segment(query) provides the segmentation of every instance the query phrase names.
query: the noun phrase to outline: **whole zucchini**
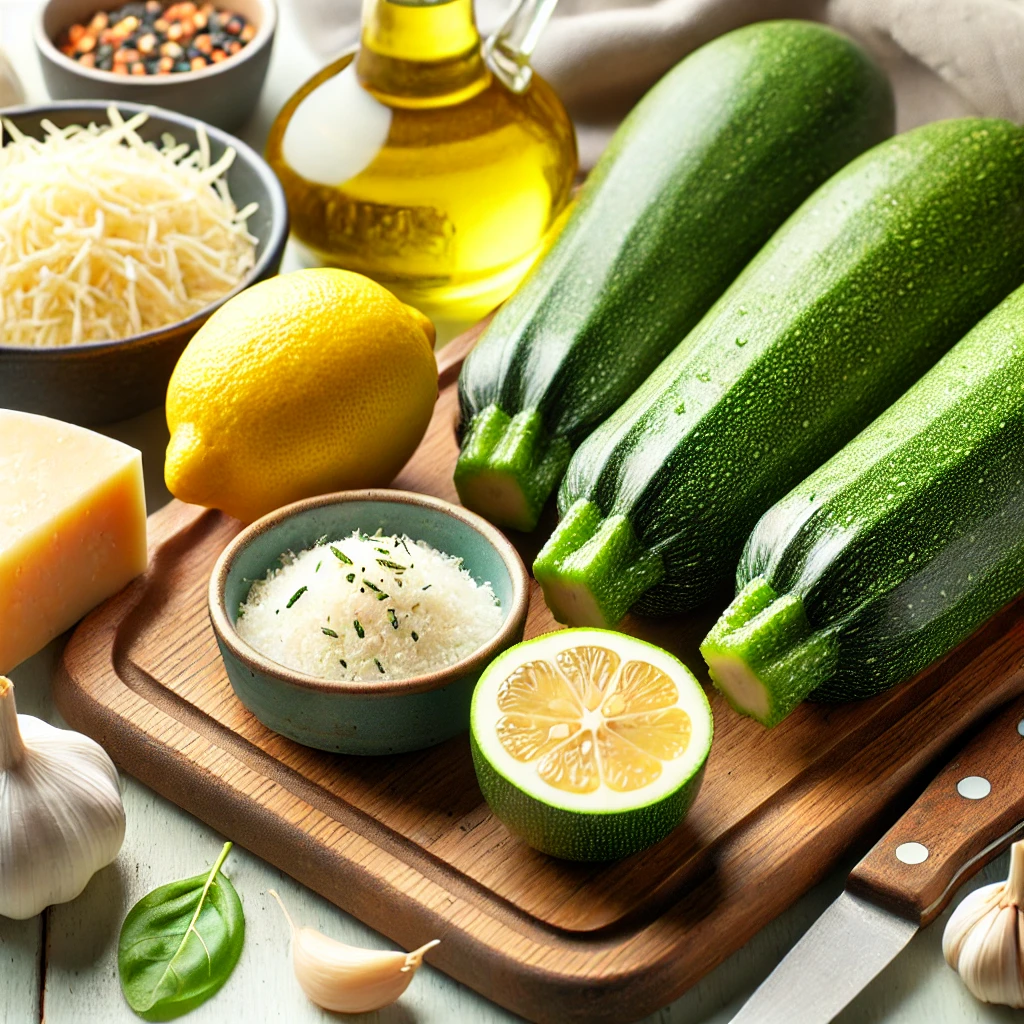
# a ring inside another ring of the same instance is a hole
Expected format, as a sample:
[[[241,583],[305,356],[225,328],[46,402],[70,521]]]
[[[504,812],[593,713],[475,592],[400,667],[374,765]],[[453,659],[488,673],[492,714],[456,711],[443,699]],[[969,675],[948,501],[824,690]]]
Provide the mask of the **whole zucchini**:
[[[497,523],[529,531],[561,478],[575,445],[624,401],[695,324],[779,226],[815,188],[851,159],[893,133],[893,100],[884,74],[849,39],[809,22],[785,21],[752,25],[720,37],[684,60],[648,93],[619,129],[591,176],[554,247],[501,310],[465,364],[460,380],[462,450],[454,476],[462,502]]]
[[[768,508],[885,409],[1024,279],[1024,129],[1004,121],[969,118],[929,124],[883,143],[855,161],[817,191],[779,231],[690,335],[625,405],[580,445],[558,495],[563,519],[533,566],[555,616],[573,624],[612,625],[631,607],[653,614],[694,607],[732,574],[748,533]]]
[[[948,652],[1024,588],[1024,289],[1018,290],[993,311],[907,393],[840,452],[763,515],[747,542],[736,577],[739,594],[701,646],[716,685],[738,710],[773,726],[804,699],[844,700],[868,697],[908,678]]]

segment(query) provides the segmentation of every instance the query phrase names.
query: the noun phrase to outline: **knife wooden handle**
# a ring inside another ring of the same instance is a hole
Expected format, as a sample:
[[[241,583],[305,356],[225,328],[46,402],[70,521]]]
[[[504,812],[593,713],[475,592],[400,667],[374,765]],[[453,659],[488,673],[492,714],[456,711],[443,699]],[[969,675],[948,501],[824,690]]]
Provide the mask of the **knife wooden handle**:
[[[1024,699],[1016,699],[984,727],[931,783],[909,810],[853,870],[846,889],[922,926],[927,925],[941,913],[960,884],[1004,850],[1013,840],[1024,837]]]

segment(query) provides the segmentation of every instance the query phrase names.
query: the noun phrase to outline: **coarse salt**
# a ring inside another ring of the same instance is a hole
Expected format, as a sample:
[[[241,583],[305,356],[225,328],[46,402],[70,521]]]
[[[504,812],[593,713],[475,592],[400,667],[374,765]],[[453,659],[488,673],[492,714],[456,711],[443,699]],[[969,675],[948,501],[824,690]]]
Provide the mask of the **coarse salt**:
[[[408,678],[447,667],[476,651],[499,631],[505,616],[489,582],[478,583],[457,558],[406,536],[367,535],[357,531],[342,540],[324,540],[307,550],[282,554],[282,565],[254,583],[240,608],[235,628],[244,641],[273,661],[309,675],[327,679],[373,681]]]

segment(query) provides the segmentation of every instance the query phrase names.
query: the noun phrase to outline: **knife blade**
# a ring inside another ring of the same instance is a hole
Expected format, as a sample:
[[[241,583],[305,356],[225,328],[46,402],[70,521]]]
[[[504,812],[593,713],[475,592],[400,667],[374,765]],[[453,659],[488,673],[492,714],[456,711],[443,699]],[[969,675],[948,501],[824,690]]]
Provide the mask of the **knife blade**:
[[[805,934],[735,1016],[730,1024],[827,1024],[902,951],[917,931],[939,916],[959,886],[1024,833],[1024,699],[1017,699],[1003,709],[952,759],[908,810],[852,871],[844,891]]]

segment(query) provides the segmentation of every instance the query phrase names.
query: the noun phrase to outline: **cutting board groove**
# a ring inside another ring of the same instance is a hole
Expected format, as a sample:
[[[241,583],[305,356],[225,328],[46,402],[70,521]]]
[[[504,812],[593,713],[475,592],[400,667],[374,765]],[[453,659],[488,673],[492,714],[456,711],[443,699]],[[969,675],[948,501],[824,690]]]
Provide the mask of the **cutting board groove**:
[[[540,855],[515,839],[489,814],[476,786],[465,736],[425,752],[384,758],[345,757],[306,749],[267,730],[241,707],[227,682],[206,613],[207,582],[215,559],[241,525],[219,513],[173,502],[150,518],[151,559],[148,572],[84,621],[67,646],[56,686],[57,703],[70,724],[100,740],[123,769],[409,949],[439,935],[431,963],[534,1022],[626,1022],[649,1013],[678,996],[828,872],[850,847],[866,847],[909,800],[936,759],[998,705],[1024,691],[1024,601],[1011,605],[943,662],[909,683],[869,702],[843,706],[806,705],[771,733],[733,714],[712,692],[716,737],[702,792],[682,827],[651,850],[614,864],[572,865]],[[477,331],[445,348],[439,358],[441,393],[429,433],[395,485],[456,500],[450,477],[454,463],[455,377]],[[696,648],[717,609],[671,621],[626,620],[625,629],[672,650],[696,670],[701,664]],[[531,636],[556,628],[534,584],[526,633]],[[540,538],[514,538],[528,561]]]

